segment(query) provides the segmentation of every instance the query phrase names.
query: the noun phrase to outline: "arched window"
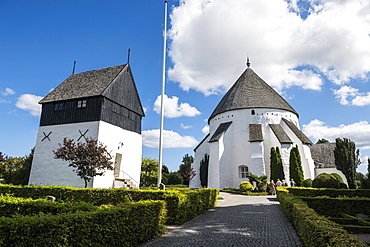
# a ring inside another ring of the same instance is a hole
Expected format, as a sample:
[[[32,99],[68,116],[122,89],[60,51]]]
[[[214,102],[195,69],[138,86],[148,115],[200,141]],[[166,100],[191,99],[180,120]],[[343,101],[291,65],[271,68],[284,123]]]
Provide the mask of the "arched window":
[[[251,110],[251,115],[255,115],[255,110]]]
[[[248,171],[248,167],[244,165],[240,165],[242,166],[239,166],[239,177],[242,178],[247,178]]]

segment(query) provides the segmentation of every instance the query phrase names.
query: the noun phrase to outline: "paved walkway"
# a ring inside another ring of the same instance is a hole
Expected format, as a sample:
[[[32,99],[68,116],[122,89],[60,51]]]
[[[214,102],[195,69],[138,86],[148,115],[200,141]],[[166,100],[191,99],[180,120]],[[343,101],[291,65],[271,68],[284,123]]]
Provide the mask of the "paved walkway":
[[[251,196],[235,195],[221,192],[219,195],[225,199],[220,201],[216,207],[196,217],[180,226],[175,226],[168,227],[166,234],[140,246],[143,247],[153,246],[160,247],[187,247],[204,247],[208,246],[213,247],[245,246],[252,247],[287,247],[302,246],[300,241],[290,223],[285,216],[275,196]]]

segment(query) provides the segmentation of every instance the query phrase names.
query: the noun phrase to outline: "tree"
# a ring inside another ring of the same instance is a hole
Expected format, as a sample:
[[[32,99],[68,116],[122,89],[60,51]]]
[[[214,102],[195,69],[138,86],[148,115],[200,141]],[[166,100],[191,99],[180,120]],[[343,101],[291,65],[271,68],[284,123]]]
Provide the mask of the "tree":
[[[316,144],[329,143],[329,141],[323,138],[321,139],[319,139]]]
[[[0,177],[2,177],[3,178],[5,183],[9,184],[20,185],[27,185],[28,183],[29,176],[33,157],[34,151],[34,149],[32,149],[30,154],[27,156],[20,158],[21,157],[15,158],[10,157],[3,155],[0,151]]]
[[[157,186],[158,174],[158,162],[156,159],[148,158],[142,158],[141,170],[140,181],[140,187],[144,187]]]
[[[207,154],[205,154],[203,158],[200,162],[200,176],[201,186],[203,187],[207,187],[208,185],[208,177],[209,159],[209,155]]]
[[[61,159],[69,162],[69,167],[73,167],[75,171],[80,178],[84,180],[86,189],[88,183],[95,176],[103,176],[106,170],[113,170],[114,168],[112,165],[111,156],[109,152],[107,151],[106,146],[96,140],[89,138],[86,139],[86,143],[76,143],[70,139],[64,138],[63,145],[59,143],[59,147],[57,150],[53,151],[56,159]]]
[[[336,146],[334,150],[335,164],[338,170],[342,171],[345,176],[346,176],[349,188],[352,189],[356,189],[356,184],[355,180],[356,170],[357,167],[360,163],[359,157],[359,153],[358,149],[356,152],[356,147],[354,142],[353,142],[349,139],[345,138],[341,139],[342,138],[337,138],[336,141]]]
[[[182,175],[184,180],[183,184],[188,185],[189,185],[189,178],[186,177],[186,175],[188,171],[191,167],[191,165],[194,161],[194,159],[191,155],[187,154],[183,157],[182,163],[179,168],[179,171],[181,175]]]
[[[279,179],[283,180],[285,176],[284,177],[284,172],[282,162],[282,160],[279,148],[277,146],[276,149],[273,147],[272,146],[270,153],[270,179],[276,181]]]
[[[170,174],[169,172],[168,179],[168,185],[174,185],[183,184],[183,179],[182,175],[178,172],[171,172]]]
[[[296,146],[291,149],[290,154],[289,162],[290,178],[294,180],[297,186],[301,186],[304,179],[303,171],[301,163],[301,159],[298,147]]]
[[[369,189],[370,189],[370,158],[368,158],[367,162],[368,160],[368,164],[367,171],[368,171],[367,175],[367,179],[366,188]]]

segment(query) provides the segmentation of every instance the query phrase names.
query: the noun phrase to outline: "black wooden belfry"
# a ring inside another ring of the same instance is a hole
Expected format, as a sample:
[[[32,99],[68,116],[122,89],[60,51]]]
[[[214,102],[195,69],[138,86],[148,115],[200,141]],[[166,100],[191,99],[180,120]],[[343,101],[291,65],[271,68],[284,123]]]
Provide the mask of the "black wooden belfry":
[[[40,126],[45,126],[76,123],[96,121],[104,121],[127,130],[141,134],[141,118],[145,115],[141,103],[129,64],[117,66],[96,70],[75,74],[72,75],[39,102],[42,106],[42,112],[40,122]],[[63,109],[56,109],[54,105],[63,103]],[[78,102],[82,100],[87,103],[82,107]],[[80,139],[86,136],[81,132]]]

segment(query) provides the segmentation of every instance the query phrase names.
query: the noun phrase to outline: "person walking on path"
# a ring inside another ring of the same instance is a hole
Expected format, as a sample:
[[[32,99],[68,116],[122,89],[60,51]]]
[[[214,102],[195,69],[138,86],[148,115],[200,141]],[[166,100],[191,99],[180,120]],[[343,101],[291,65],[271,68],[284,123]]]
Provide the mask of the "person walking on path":
[[[220,195],[225,200],[220,200],[217,206],[198,216],[180,226],[169,226],[167,233],[149,242],[140,245],[140,247],[160,246],[161,247],[232,247],[240,246],[255,247],[290,247],[303,246],[300,241],[295,231],[283,212],[275,196],[250,196],[238,195],[221,192]]]
[[[291,179],[291,184],[290,182],[292,188],[293,187],[295,186],[295,183],[293,179]]]
[[[271,191],[272,195],[276,195],[276,187],[275,189],[276,186],[273,180],[272,179],[269,185],[272,191],[272,193]]]

